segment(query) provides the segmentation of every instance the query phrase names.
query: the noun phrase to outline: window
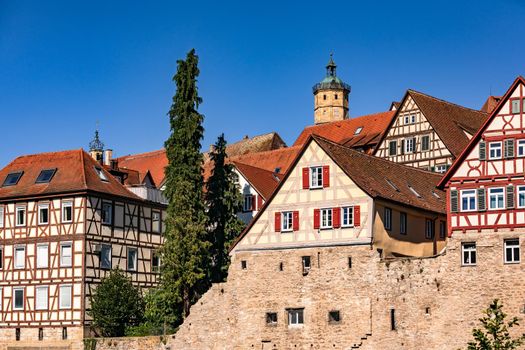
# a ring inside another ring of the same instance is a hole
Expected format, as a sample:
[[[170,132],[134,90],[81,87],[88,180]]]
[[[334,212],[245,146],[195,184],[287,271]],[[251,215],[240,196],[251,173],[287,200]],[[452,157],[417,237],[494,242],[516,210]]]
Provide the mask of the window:
[[[504,241],[504,247],[505,255],[504,259],[505,263],[509,264],[512,263],[519,263],[520,261],[520,248],[519,239],[509,239]]]
[[[397,153],[397,141],[389,141],[389,155],[392,156],[396,155]]]
[[[20,341],[21,335],[21,330],[20,328],[16,328],[15,331],[15,337],[16,341]]]
[[[72,286],[70,285],[61,285],[59,291],[59,307],[60,309],[64,309],[71,308],[72,294]]]
[[[42,341],[44,337],[43,328],[39,328],[38,331],[38,337],[39,341]]]
[[[160,257],[159,253],[155,252],[153,252],[152,255],[152,271],[155,272],[159,272],[161,263],[160,261]]]
[[[100,268],[105,269],[111,269],[112,267],[112,250],[111,245],[107,244],[103,244],[101,245],[100,256]]]
[[[518,203],[518,207],[522,208],[525,207],[525,186],[518,186],[517,189]]]
[[[426,219],[425,224],[425,238],[428,239],[433,239],[434,237],[434,221],[429,219]]]
[[[62,340],[66,340],[68,338],[67,327],[63,327],[62,330]]]
[[[304,324],[304,309],[300,308],[302,309],[288,309],[288,324],[291,325],[300,325]]]
[[[335,324],[340,323],[340,311],[338,310],[333,310],[328,313],[328,322],[331,324]]]
[[[73,214],[73,202],[71,201],[65,201],[63,202],[62,203],[62,214],[61,221],[64,223],[72,222]]]
[[[128,248],[127,255],[127,267],[128,271],[136,271],[137,269],[137,255],[138,253],[136,248]]]
[[[288,232],[293,231],[293,212],[289,211],[291,212],[282,212],[281,215],[282,215],[281,220],[281,231],[284,232]]]
[[[102,207],[102,223],[104,224],[111,225],[112,223],[112,204],[107,202],[103,202]]]
[[[249,194],[251,195],[245,195],[244,198],[243,210],[244,212],[248,212],[253,211],[253,205],[252,207],[253,199],[253,195]]]
[[[344,207],[341,209],[342,221],[342,226],[345,227],[352,227],[353,225],[354,208],[352,207]]]
[[[471,266],[476,265],[476,244],[474,243],[463,243],[462,246],[462,265],[465,266]]]
[[[332,214],[333,212],[331,208],[327,209],[321,209],[321,228],[332,228],[333,226],[332,221]]]
[[[351,268],[352,268],[352,257],[348,257],[348,267]]]
[[[517,156],[520,157],[525,157],[525,139],[521,140],[518,140],[517,143]],[[524,100],[525,102],[525,99]]]
[[[24,289],[22,288],[13,288],[13,309],[16,310],[23,310],[24,308]]]
[[[47,310],[48,308],[48,287],[46,286],[39,286],[34,289],[36,289],[35,302],[35,309],[38,310]]]
[[[505,204],[504,201],[504,188],[489,188],[488,192],[489,196],[489,209],[494,210],[500,209],[504,209]]]
[[[247,261],[243,260],[241,262],[241,269],[246,270],[247,268]]]
[[[430,136],[428,135],[424,135],[426,136],[422,136],[421,141],[421,150],[424,151],[428,151],[430,148]]]
[[[415,123],[416,119],[416,116],[414,115],[406,115],[404,118],[404,123],[407,124],[411,124]]]
[[[391,230],[392,226],[392,209],[390,208],[385,207],[384,210],[384,228],[387,230]]]
[[[36,261],[37,268],[47,268],[49,264],[49,248],[48,244],[40,244],[38,245],[37,246],[37,263]]]
[[[17,246],[19,247],[15,247],[15,258],[14,267],[17,269],[21,269],[25,267],[25,246]]]
[[[476,190],[472,189],[473,190],[462,190],[460,191],[461,197],[461,211],[475,211],[477,210],[476,203]]]
[[[335,100],[339,99],[338,98],[338,94],[335,94],[334,97]]]
[[[3,269],[3,259],[4,257],[3,252],[3,248],[0,247],[0,269]],[[2,289],[0,287],[0,296],[1,294]],[[0,302],[0,309],[1,311],[1,307],[2,303],[1,305],[1,299]]]
[[[60,266],[63,267],[68,267],[72,266],[72,243],[68,242],[69,243],[61,243],[60,248]]]
[[[310,188],[322,188],[323,186],[323,171],[322,167],[311,167],[310,170]]]
[[[273,312],[267,312],[266,315],[266,324],[271,325],[276,325],[277,323],[277,313]]]
[[[157,212],[153,211],[152,214],[152,231],[156,233],[158,233],[161,231],[160,220],[160,212]]]
[[[323,100],[326,100],[327,96],[326,98],[326,95],[323,95]]]
[[[518,99],[515,99],[511,100],[511,113],[514,114],[519,114],[520,112],[520,100]]]
[[[390,312],[390,316],[391,330],[394,331],[396,330],[396,322],[395,313],[395,309],[391,309]]]
[[[0,204],[0,228],[3,228],[4,226],[4,206],[1,206]]]
[[[49,205],[47,204],[39,204],[38,207],[38,221],[39,225],[48,224],[49,222]]]
[[[404,212],[400,212],[400,234],[407,234],[407,214]]]
[[[359,135],[363,129],[363,127],[359,127],[355,130],[354,135]]]
[[[311,268],[311,257],[309,256],[302,256],[302,260],[303,274],[304,276],[308,274]]]
[[[16,209],[16,226],[25,226],[26,220],[26,207],[24,206],[17,206]]]
[[[415,138],[407,138],[409,139],[405,139],[405,153],[411,153],[415,152]]]
[[[105,182],[108,182],[108,179],[102,169],[98,167],[95,167],[95,170],[100,179]]]
[[[49,183],[53,177],[57,169],[56,168],[54,169],[50,169],[42,170],[37,178],[35,183]]]
[[[13,173],[9,173],[6,177],[1,187],[12,186],[16,185],[22,176],[23,174],[23,172],[15,172]]]
[[[436,165],[435,168],[435,172],[443,174],[447,171],[448,167],[448,165],[444,164],[440,164],[442,165]]]
[[[440,232],[439,230],[440,237],[441,239],[445,239],[446,235],[446,221],[441,220],[440,223]]]
[[[498,142],[490,142],[489,145],[489,159],[501,159],[502,155],[502,142],[500,141]]]

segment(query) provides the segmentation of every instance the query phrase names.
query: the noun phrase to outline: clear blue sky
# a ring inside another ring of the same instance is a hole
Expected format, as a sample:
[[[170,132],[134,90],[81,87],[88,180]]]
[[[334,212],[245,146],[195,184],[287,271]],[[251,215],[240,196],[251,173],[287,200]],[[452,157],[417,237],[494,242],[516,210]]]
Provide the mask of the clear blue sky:
[[[0,0],[0,167],[21,154],[87,147],[98,119],[102,140],[119,155],[159,149],[169,134],[167,114],[175,88],[171,80],[176,68],[176,61],[194,46],[200,58],[201,75],[199,82],[200,93],[204,100],[201,111],[205,116],[205,149],[222,131],[232,143],[247,134],[251,136],[277,130],[290,145],[303,127],[313,123],[313,102],[311,86],[322,79],[329,54],[333,50],[339,76],[352,86],[350,113],[355,116],[386,110],[391,101],[400,99],[408,87],[473,108],[480,108],[491,89],[493,94],[502,94],[516,76],[525,73],[525,4],[521,1],[314,1],[260,1],[257,5],[250,1],[185,1],[178,4],[174,1],[46,1]]]

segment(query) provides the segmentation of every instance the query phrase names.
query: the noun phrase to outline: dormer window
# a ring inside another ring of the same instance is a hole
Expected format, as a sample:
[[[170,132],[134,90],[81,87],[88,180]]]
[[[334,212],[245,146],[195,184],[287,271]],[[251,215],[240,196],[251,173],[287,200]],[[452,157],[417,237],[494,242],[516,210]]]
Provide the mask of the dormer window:
[[[102,181],[108,182],[108,179],[101,168],[97,167],[95,167],[95,169],[99,177]]]
[[[364,127],[359,127],[355,130],[354,135],[359,135],[361,132],[363,128]]]
[[[5,179],[2,185],[2,187],[11,186],[13,186],[17,184],[21,177],[22,177],[23,173],[22,171],[19,172],[9,173]]]
[[[54,169],[50,169],[42,170],[36,180],[35,183],[49,183],[53,177],[57,169],[55,167]]]

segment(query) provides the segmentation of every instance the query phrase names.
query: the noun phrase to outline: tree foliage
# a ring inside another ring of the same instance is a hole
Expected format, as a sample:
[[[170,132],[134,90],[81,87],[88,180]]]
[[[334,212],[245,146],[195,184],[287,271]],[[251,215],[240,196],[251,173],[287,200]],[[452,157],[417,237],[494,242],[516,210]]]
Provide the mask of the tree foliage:
[[[91,309],[87,312],[93,319],[93,328],[99,332],[102,336],[109,337],[115,337],[124,336],[128,328],[139,324],[143,321],[144,313],[144,302],[139,289],[133,285],[130,279],[120,270],[113,270],[108,277],[102,279],[101,283],[96,289],[91,298]]]
[[[519,325],[517,317],[514,317],[508,321],[506,321],[507,315],[502,311],[503,305],[496,298],[483,313],[486,315],[479,319],[483,328],[475,328],[472,333],[474,338],[474,340],[468,343],[468,350],[510,350],[517,349],[524,343],[525,339],[524,335],[513,339],[510,334],[510,329],[515,326]]]
[[[205,198],[208,209],[208,221],[207,225],[208,233],[208,240],[211,244],[210,251],[210,258],[209,277],[211,283],[222,282],[226,279],[229,261],[228,249],[233,240],[237,237],[244,227],[244,223],[235,215],[242,209],[242,199],[237,182],[237,176],[234,170],[233,165],[226,162],[227,155],[226,150],[227,143],[222,133],[218,138],[210,154],[210,158],[213,165],[212,173],[206,185],[206,194]]]

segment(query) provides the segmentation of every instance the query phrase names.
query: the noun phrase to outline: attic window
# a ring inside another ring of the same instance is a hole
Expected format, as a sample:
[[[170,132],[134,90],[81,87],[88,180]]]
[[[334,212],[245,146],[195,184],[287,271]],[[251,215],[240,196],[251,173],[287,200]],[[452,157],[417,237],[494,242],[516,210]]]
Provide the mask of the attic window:
[[[35,182],[36,183],[49,183],[53,177],[57,169],[55,168],[53,169],[46,169],[41,171]]]
[[[359,127],[355,130],[354,135],[356,135],[360,134],[363,128],[364,127]]]
[[[101,168],[97,167],[95,167],[95,169],[98,175],[101,180],[107,182],[108,180],[108,179],[104,173]]]
[[[421,196],[412,186],[408,185],[408,188],[419,198],[421,198]]]
[[[432,191],[433,196],[439,199],[441,198],[436,192]]]
[[[23,174],[22,170],[21,172],[19,172],[9,173],[5,179],[2,185],[2,187],[11,186],[16,185],[20,179]]]
[[[387,182],[394,190],[398,192],[400,191],[399,189],[391,180],[387,179],[386,180]]]

